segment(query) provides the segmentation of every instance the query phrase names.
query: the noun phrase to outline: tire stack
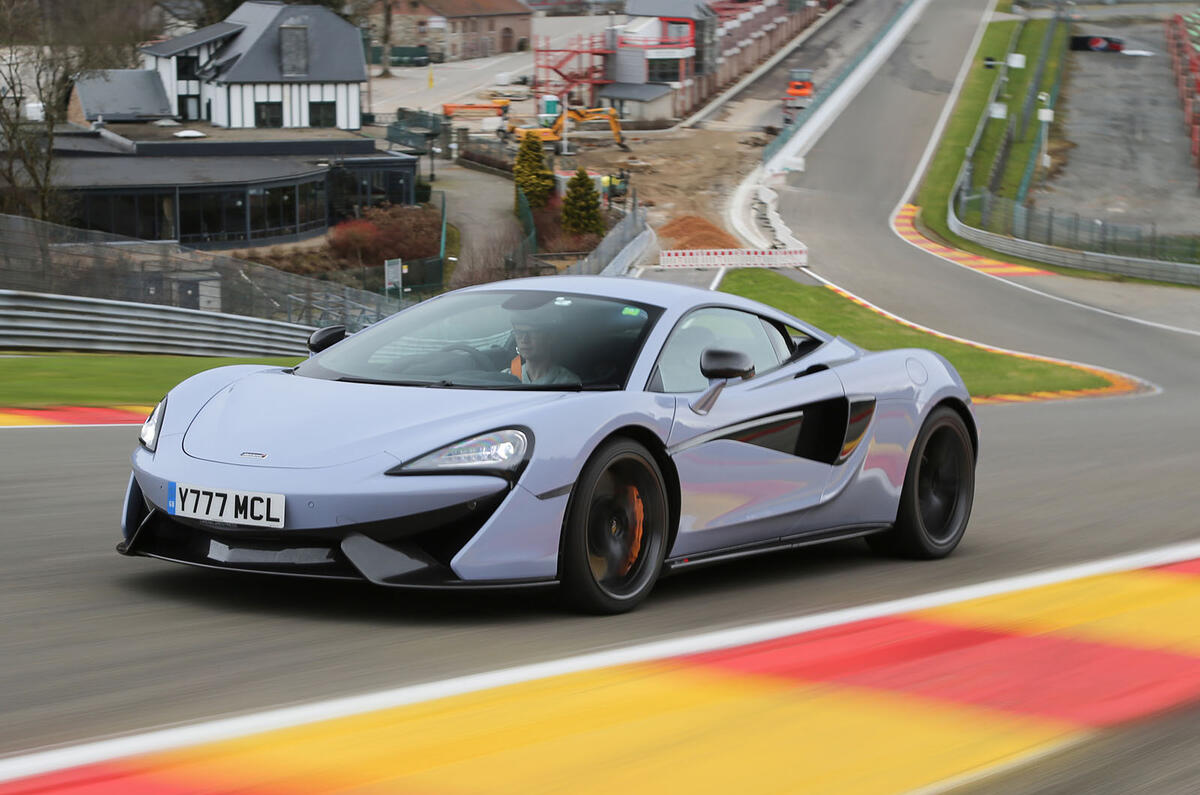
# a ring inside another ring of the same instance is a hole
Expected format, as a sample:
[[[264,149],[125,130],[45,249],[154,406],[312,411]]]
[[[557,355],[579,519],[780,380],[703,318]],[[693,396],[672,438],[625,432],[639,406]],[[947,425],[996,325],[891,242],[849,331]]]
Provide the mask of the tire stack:
[[[1177,14],[1166,21],[1165,38],[1187,127],[1191,141],[1191,154],[1194,165],[1200,166],[1200,9],[1185,15]]]

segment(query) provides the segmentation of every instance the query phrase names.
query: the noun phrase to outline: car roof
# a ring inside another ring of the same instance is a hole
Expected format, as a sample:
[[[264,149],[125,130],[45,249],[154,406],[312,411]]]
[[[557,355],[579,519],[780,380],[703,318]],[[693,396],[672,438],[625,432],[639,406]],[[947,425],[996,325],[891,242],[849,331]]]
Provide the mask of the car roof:
[[[731,294],[664,282],[622,277],[561,275],[536,277],[501,281],[465,288],[472,291],[544,290],[558,292],[568,292],[642,303],[683,312],[692,306],[719,304],[777,315],[781,313],[760,303]]]

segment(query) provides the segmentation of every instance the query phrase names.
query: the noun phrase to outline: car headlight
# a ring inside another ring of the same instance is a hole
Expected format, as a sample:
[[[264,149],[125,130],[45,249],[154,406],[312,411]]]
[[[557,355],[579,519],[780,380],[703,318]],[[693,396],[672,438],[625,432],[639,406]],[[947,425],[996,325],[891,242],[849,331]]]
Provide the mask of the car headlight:
[[[143,424],[139,436],[140,443],[151,452],[155,451],[161,427],[165,413],[166,398],[163,398]]]
[[[494,471],[508,473],[516,471],[524,462],[530,447],[528,432],[516,429],[503,429],[472,437],[444,447],[388,470],[387,474],[392,475],[465,470],[476,471]]]

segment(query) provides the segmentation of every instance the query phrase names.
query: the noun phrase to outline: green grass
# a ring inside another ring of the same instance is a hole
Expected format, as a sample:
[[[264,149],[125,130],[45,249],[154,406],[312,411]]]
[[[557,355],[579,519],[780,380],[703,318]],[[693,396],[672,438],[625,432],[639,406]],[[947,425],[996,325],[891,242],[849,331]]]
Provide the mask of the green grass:
[[[302,360],[298,357],[236,358],[115,354],[55,354],[0,358],[0,407],[32,408],[59,405],[100,406],[131,405],[154,405],[174,385],[191,375],[215,367],[233,364],[258,363],[289,367]]]
[[[827,332],[836,334],[868,350],[881,350],[910,347],[928,348],[941,354],[954,364],[973,396],[1096,388],[1106,386],[1109,382],[1100,376],[1069,366],[1029,360],[991,352],[917,331],[857,305],[824,287],[802,285],[778,273],[755,269],[744,269],[730,272],[721,283],[722,290],[765,303],[809,322]]]

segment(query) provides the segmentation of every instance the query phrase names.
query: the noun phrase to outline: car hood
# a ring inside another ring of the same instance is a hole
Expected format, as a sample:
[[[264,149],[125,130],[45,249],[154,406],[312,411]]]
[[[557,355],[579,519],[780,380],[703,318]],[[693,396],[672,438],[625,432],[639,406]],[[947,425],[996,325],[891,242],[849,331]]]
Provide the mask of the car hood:
[[[569,397],[571,393],[414,387],[348,383],[297,376],[284,371],[256,372],[223,387],[200,408],[184,434],[183,451],[193,458],[231,464],[293,468],[312,468],[334,466],[385,452],[406,461],[444,445],[513,422],[527,410]]]

